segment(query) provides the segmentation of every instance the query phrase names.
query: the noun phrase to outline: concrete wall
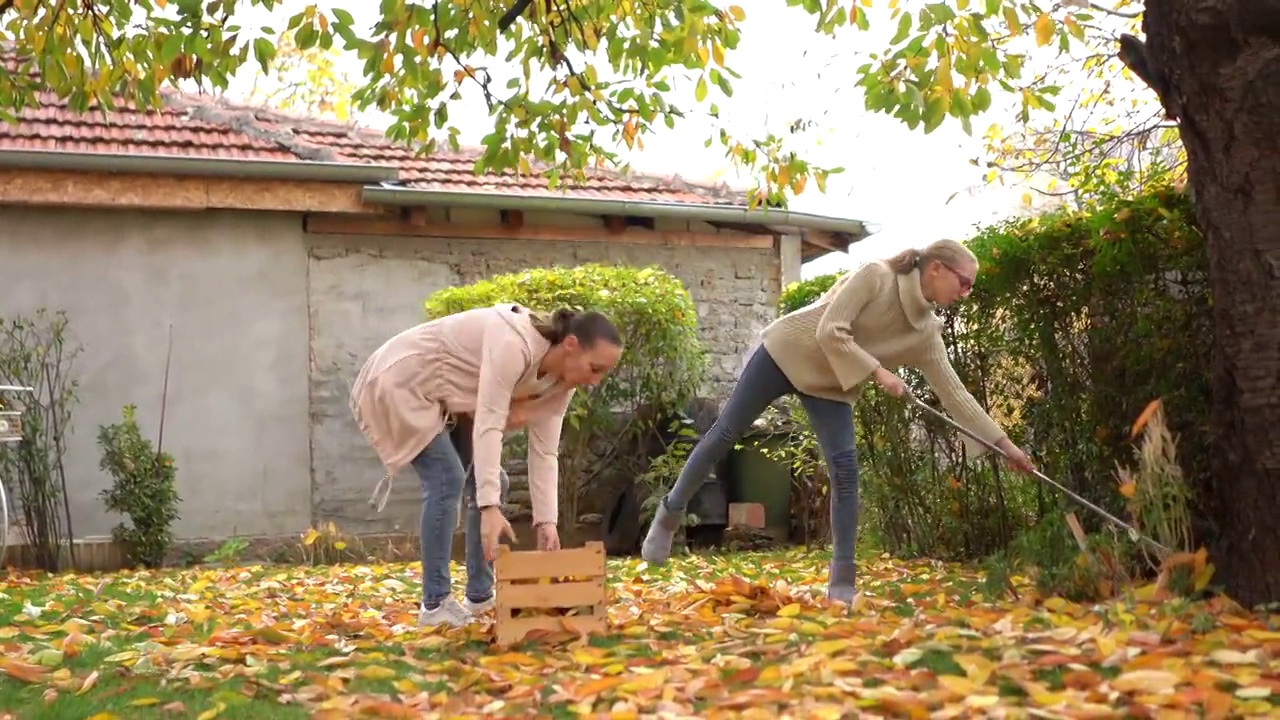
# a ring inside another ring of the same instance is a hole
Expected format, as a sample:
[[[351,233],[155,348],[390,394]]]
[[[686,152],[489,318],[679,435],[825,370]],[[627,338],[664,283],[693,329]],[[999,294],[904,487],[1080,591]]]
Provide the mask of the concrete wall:
[[[154,440],[158,429],[169,326],[173,326],[173,345],[163,449],[174,455],[182,504],[176,534],[187,537],[299,532],[310,524],[309,485],[306,290],[307,267],[300,222],[296,216],[221,212],[193,213],[0,209],[0,315],[11,317],[44,308],[67,311],[71,334],[84,348],[73,369],[81,382],[66,467],[73,524],[77,536],[107,534],[120,517],[107,514],[97,494],[111,482],[98,467],[97,427],[119,421],[122,406],[136,403],[143,432]]]
[[[723,397],[756,333],[773,317],[780,272],[777,250],[726,248],[305,235],[300,215],[234,212],[180,213],[0,209],[0,316],[10,317],[43,308],[67,310],[75,339],[85,347],[74,368],[81,383],[66,467],[76,536],[105,535],[120,518],[107,514],[97,494],[111,482],[98,467],[97,428],[119,420],[122,405],[136,403],[144,432],[154,439],[158,427],[168,328],[172,322],[174,342],[164,446],[175,457],[182,507],[175,533],[182,538],[294,534],[315,521],[333,519],[349,531],[415,530],[418,523],[419,483],[410,470],[401,475],[385,512],[376,515],[366,502],[383,471],[354,426],[347,404],[350,383],[368,354],[391,335],[422,320],[422,301],[437,289],[527,267],[594,262],[662,265],[685,282],[698,306],[703,339],[712,355],[713,380],[706,393]],[[452,210],[448,218],[454,222],[497,224],[497,214]],[[529,214],[524,221],[531,225],[575,222],[599,226],[598,220]],[[658,228],[715,232],[706,226],[666,223]]]

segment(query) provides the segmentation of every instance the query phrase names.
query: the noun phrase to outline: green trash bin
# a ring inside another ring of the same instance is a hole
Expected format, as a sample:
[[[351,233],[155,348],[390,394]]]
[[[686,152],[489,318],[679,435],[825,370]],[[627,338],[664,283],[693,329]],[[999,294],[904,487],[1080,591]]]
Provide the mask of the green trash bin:
[[[763,506],[765,517],[765,530],[777,540],[785,542],[789,539],[790,529],[792,478],[791,469],[789,465],[762,452],[761,448],[775,451],[783,447],[788,440],[788,433],[758,433],[744,436],[732,455],[732,502],[745,503],[759,503]]]

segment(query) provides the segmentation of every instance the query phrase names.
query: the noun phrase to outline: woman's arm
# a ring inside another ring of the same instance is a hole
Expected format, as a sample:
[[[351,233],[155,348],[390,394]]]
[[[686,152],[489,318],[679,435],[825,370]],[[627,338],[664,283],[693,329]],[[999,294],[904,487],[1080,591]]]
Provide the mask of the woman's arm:
[[[514,389],[526,371],[529,361],[524,343],[515,330],[502,320],[495,318],[490,320],[484,334],[480,366],[477,402],[474,418],[473,437],[473,464],[476,486],[477,507],[499,506],[501,502],[500,471],[503,438]]]
[[[852,324],[863,310],[886,286],[890,270],[879,263],[871,262],[856,271],[841,283],[819,321],[816,336],[817,343],[827,358],[841,385],[842,390],[850,390],[880,367],[881,363],[862,348],[853,337]]]
[[[938,396],[944,407],[955,421],[981,438],[993,444],[1007,442],[1006,434],[987,414],[964,386],[951,364],[940,336],[934,333],[918,366],[926,380]],[[968,437],[963,437],[970,456],[979,457],[990,450]]]
[[[545,523],[556,524],[558,517],[558,453],[564,418],[574,391],[569,390],[547,400],[548,407],[537,409],[535,418],[528,426],[528,477],[534,526]]]

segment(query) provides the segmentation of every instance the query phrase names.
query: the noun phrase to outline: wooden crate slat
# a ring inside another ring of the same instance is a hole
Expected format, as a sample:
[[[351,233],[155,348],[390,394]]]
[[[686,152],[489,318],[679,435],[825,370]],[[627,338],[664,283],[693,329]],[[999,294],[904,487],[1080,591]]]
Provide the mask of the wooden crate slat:
[[[515,584],[508,581],[500,581],[496,592],[495,603],[499,610],[505,609],[532,608],[544,609],[557,608],[570,608],[584,606],[594,606],[604,598],[604,578],[597,578],[586,582],[569,582],[546,584]]]
[[[495,564],[496,596],[495,640],[500,644],[519,643],[530,631],[543,630],[554,632],[567,631],[584,634],[603,633],[607,625],[605,578],[605,553],[603,543],[596,541],[582,547],[549,552],[534,551],[516,552],[502,546]],[[544,615],[547,610],[589,608],[586,615]],[[536,614],[526,617],[513,617],[514,612],[526,610]],[[558,581],[568,577],[585,579]]]
[[[592,615],[590,616],[563,616],[559,617],[547,616],[512,618],[501,620],[495,625],[496,642],[506,645],[521,641],[530,631],[539,630],[558,632],[567,630],[584,634],[603,633],[606,619],[602,616]]]
[[[512,551],[506,546],[502,547],[495,562],[495,577],[506,580],[523,580],[550,577],[580,576],[595,577],[603,575],[605,553],[603,543],[597,542],[587,543],[584,547],[550,552],[528,551]]]

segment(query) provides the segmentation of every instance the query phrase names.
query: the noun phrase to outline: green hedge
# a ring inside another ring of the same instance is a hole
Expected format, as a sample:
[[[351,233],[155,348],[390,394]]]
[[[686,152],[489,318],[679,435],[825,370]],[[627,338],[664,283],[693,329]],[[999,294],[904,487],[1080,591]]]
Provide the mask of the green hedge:
[[[616,446],[652,431],[651,418],[678,411],[695,398],[707,377],[708,359],[697,332],[697,310],[689,293],[679,280],[659,267],[638,267],[591,264],[571,268],[535,269],[495,276],[470,285],[440,290],[425,301],[427,318],[436,318],[473,308],[513,301],[547,314],[560,307],[604,312],[615,322],[625,344],[618,366],[593,391],[576,393],[567,415],[561,454],[561,522],[576,522],[579,496],[586,482],[594,476],[603,460],[594,451],[603,446]]]

